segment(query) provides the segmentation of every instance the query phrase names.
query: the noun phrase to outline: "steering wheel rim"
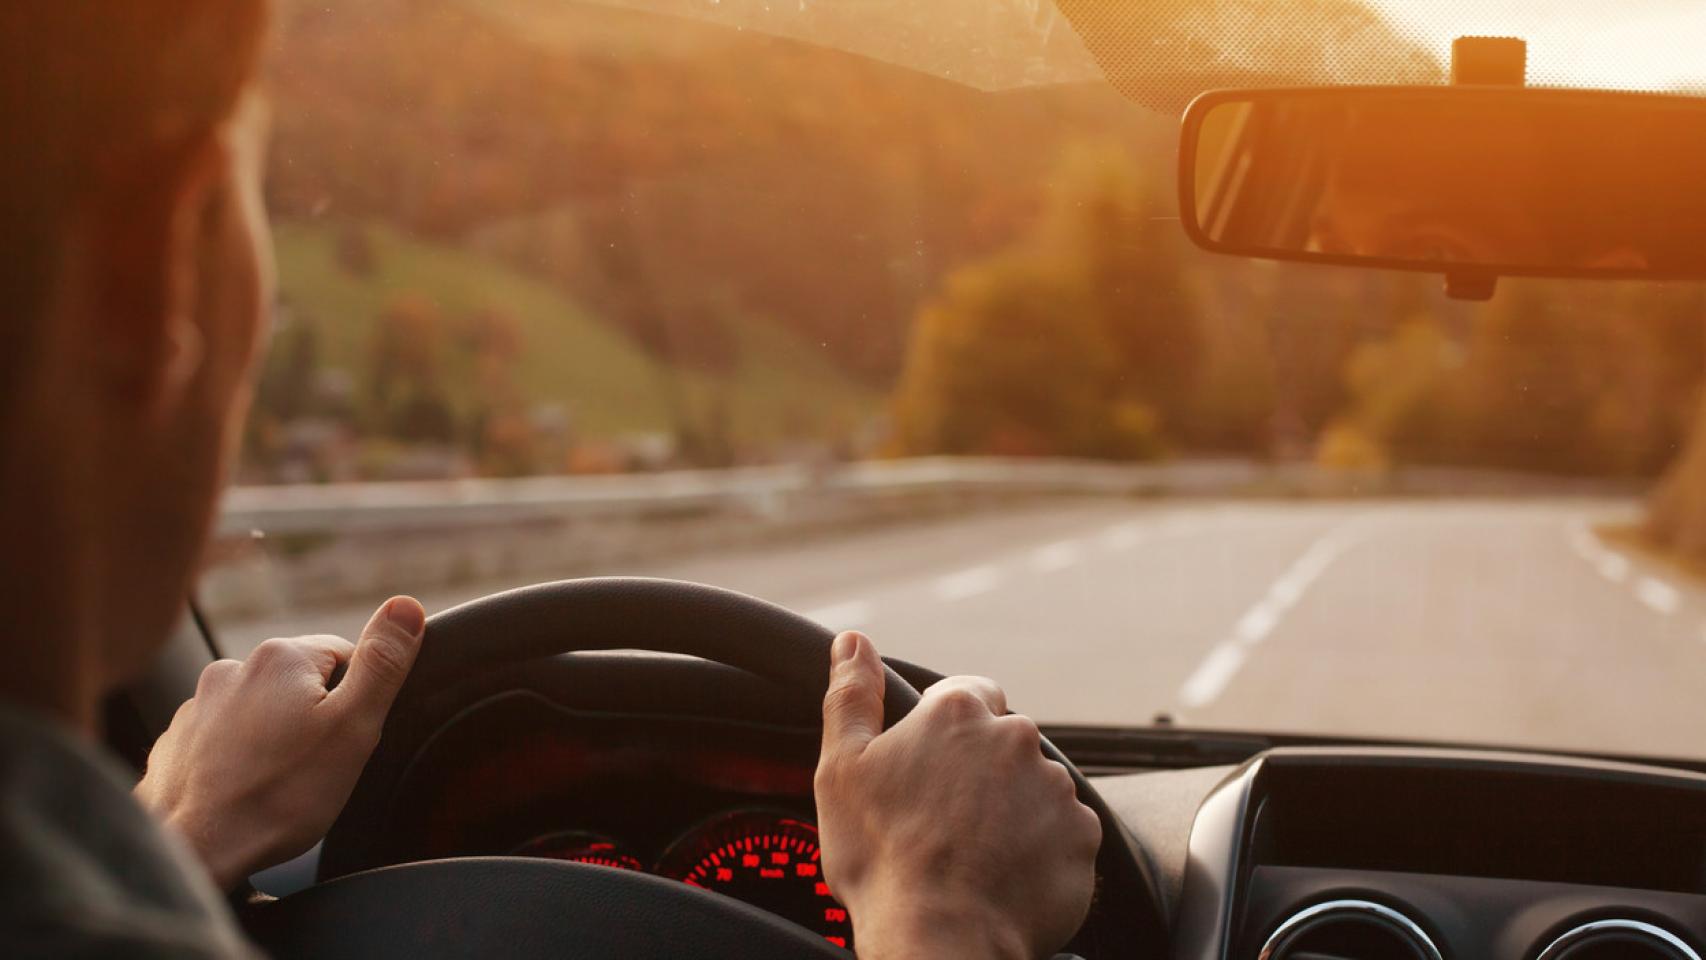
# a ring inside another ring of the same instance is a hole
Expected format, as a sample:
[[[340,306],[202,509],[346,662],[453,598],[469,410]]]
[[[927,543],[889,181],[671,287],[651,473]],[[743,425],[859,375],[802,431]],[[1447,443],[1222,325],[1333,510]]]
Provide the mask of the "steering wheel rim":
[[[480,598],[428,617],[422,650],[388,720],[380,746],[325,841],[320,877],[334,879],[269,906],[270,917],[257,930],[263,938],[270,929],[277,955],[337,956],[338,942],[304,933],[303,928],[372,925],[374,910],[399,899],[410,905],[426,897],[444,909],[481,910],[481,923],[529,898],[502,894],[504,875],[538,884],[544,876],[567,895],[602,904],[590,919],[619,922],[625,912],[637,921],[668,914],[679,928],[683,915],[711,928],[724,921],[744,935],[763,935],[775,950],[796,930],[801,936],[789,949],[796,956],[847,956],[809,932],[736,901],[678,884],[633,882],[612,871],[575,864],[492,858],[397,865],[342,876],[349,868],[365,866],[367,846],[378,836],[400,775],[421,733],[413,715],[432,692],[484,667],[580,651],[640,648],[713,660],[821,698],[827,688],[830,630],[788,609],[741,593],[697,583],[643,578],[593,578],[537,584]],[[1114,815],[1075,766],[1044,738],[1042,752],[1067,767],[1083,800],[1102,819],[1104,838],[1097,866],[1106,883],[1110,872],[1141,887],[1143,904],[1121,913],[1146,949],[1159,949],[1163,933],[1149,870]],[[920,693],[886,665],[885,726],[892,726],[916,706]],[[404,921],[382,939],[402,956],[463,955],[440,941],[402,942],[411,927]],[[498,903],[474,904],[453,895],[460,864],[478,864],[480,893],[498,893]],[[640,944],[620,937],[618,953],[602,953],[584,938],[574,938],[593,957],[644,957]],[[588,918],[557,910],[550,915],[566,937]],[[546,936],[553,956],[562,956],[563,945]],[[523,957],[516,943],[505,941],[506,955]],[[385,896],[392,889],[415,891],[398,899]]]
[[[571,652],[635,648],[634,637],[645,638],[645,650],[688,655],[723,663],[780,683],[815,691],[818,700],[827,688],[827,662],[835,632],[787,608],[735,591],[687,581],[630,577],[609,577],[557,581],[509,590],[462,604],[429,617],[420,655],[398,700],[404,710],[420,693],[492,663],[543,658]],[[917,704],[920,693],[886,665],[885,726],[893,726]],[[773,644],[755,645],[752,638],[763,635],[785,638]],[[570,646],[563,643],[566,630],[579,632]]]

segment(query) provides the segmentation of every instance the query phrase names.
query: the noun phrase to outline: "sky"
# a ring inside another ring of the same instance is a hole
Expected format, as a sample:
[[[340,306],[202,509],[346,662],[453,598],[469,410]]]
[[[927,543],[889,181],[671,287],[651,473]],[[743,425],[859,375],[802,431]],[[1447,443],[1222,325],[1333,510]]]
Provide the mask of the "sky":
[[[1689,86],[1691,92],[1706,92],[1706,4],[1698,0],[1371,0],[1370,5],[1380,10],[1397,27],[1427,40],[1441,52],[1453,37],[1464,35],[1519,36],[1529,41],[1529,82],[1651,90]]]

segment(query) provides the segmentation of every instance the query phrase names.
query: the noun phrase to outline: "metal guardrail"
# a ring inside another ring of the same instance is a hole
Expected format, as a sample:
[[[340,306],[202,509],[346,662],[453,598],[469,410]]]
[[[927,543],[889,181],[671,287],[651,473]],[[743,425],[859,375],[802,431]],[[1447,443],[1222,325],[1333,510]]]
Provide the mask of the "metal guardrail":
[[[984,491],[1110,493],[1221,488],[1257,481],[1262,469],[1245,461],[1188,461],[1134,465],[1052,460],[926,458],[826,466],[791,465],[617,475],[239,487],[227,491],[218,528],[225,535],[239,535],[255,529],[281,534],[474,525],[603,514],[666,513],[725,507],[745,507],[764,513],[803,493],[857,496]]]
[[[746,509],[758,514],[775,513],[799,496],[879,497],[910,494],[1045,493],[1214,495],[1269,490],[1340,494],[1374,493],[1423,495],[1528,492],[1628,495],[1640,491],[1643,482],[1586,480],[1456,468],[1412,468],[1380,474],[1324,470],[1311,464],[1275,465],[1246,460],[1182,460],[1138,465],[1068,460],[941,457],[867,462],[830,466],[791,465],[617,475],[239,487],[226,492],[218,532],[237,537],[258,529],[271,534],[313,534],[486,525],[591,516],[677,514],[715,509]]]

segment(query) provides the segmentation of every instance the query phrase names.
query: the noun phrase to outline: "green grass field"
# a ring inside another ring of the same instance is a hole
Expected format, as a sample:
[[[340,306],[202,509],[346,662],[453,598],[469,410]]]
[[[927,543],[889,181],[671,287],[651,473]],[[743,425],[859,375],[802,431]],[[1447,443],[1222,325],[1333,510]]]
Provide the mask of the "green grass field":
[[[296,322],[312,323],[318,331],[324,365],[347,369],[359,383],[375,317],[401,296],[430,300],[447,320],[492,308],[513,316],[524,340],[517,380],[530,403],[559,403],[569,411],[578,432],[589,437],[669,429],[665,377],[673,376],[696,413],[719,401],[728,410],[737,442],[763,443],[785,436],[825,437],[850,428],[879,407],[880,394],[849,379],[816,345],[803,343],[779,326],[754,317],[737,322],[738,359],[729,375],[670,372],[621,332],[604,323],[558,289],[478,254],[416,240],[383,226],[369,227],[375,266],[363,276],[343,267],[337,258],[338,227],[287,221],[273,228],[282,297]],[[452,406],[463,411],[472,401],[468,357],[449,356]]]

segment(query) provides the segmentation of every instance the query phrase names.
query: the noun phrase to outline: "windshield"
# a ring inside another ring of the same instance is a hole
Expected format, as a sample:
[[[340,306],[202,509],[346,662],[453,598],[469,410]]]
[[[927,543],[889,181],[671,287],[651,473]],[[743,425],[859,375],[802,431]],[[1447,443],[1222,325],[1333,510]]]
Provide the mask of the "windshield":
[[[1699,286],[1503,281],[1489,303],[1448,301],[1434,277],[1233,260],[1195,251],[1180,232],[1175,196],[1178,109],[1194,93],[1227,83],[1442,83],[1454,35],[1497,32],[1529,38],[1531,82],[1695,92],[1706,20],[1687,0],[1629,5],[1573,4],[1484,3],[1473,16],[1405,2],[1202,0],[1149,4],[967,0],[934,3],[724,0],[377,0],[333,5],[282,2],[270,74],[273,126],[268,195],[281,282],[273,342],[199,600],[225,651],[238,656],[267,636],[357,632],[380,599],[407,591],[435,609],[524,583],[586,575],[649,575],[707,582],[762,596],[836,627],[865,629],[883,652],[943,671],[996,677],[1016,708],[1051,723],[1188,725],[1702,756],[1706,522],[1706,448],[1688,456],[1706,355],[1706,293]]]

